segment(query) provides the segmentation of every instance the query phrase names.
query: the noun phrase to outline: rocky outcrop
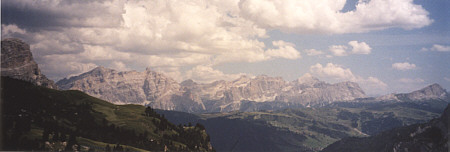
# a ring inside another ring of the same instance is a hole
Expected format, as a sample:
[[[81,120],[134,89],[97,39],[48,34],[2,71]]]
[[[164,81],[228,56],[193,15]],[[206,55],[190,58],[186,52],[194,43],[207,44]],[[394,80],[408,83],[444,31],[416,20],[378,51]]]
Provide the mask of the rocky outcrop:
[[[150,105],[156,109],[172,110],[192,112],[220,112],[250,109],[242,106],[249,106],[248,102],[265,103],[267,104],[254,104],[250,103],[252,110],[258,110],[258,105],[266,107],[275,107],[282,108],[293,104],[298,105],[308,105],[328,103],[336,101],[346,101],[355,99],[365,97],[364,92],[359,88],[358,84],[351,82],[346,82],[334,84],[330,84],[320,81],[310,75],[306,75],[293,82],[288,82],[279,77],[271,77],[263,75],[252,78],[243,76],[233,81],[217,81],[205,84],[201,84],[188,80],[178,83],[172,79],[160,73],[155,72],[148,69],[144,72],[130,71],[120,72],[102,67],[98,67],[86,73],[67,79],[60,80],[57,84],[60,88],[66,90],[70,89],[83,91],[91,95],[114,103],[125,104],[139,104]]]
[[[40,86],[44,86],[50,88],[56,89],[57,87],[52,80],[49,80],[46,76],[42,74],[37,64],[34,60],[31,52],[29,44],[26,43],[21,40],[13,38],[8,38],[1,41],[1,75],[30,82]]]
[[[62,90],[79,90],[95,97],[97,97],[116,104],[132,104],[149,105],[158,109],[173,110],[190,112],[201,111],[205,111],[204,107],[199,99],[190,93],[184,90],[180,86],[176,81],[168,77],[163,74],[152,71],[149,69],[143,72],[131,71],[121,72],[102,67],[98,67],[90,71],[80,75],[58,81],[57,84]]]

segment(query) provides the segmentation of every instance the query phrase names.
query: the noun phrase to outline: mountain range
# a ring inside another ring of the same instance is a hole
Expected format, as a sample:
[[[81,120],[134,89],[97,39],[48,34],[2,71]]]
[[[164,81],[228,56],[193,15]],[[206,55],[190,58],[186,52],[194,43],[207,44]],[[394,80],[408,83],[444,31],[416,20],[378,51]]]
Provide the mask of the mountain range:
[[[353,102],[404,101],[412,101],[434,99],[446,99],[450,96],[440,85],[434,84],[424,89],[406,94],[392,94],[374,98],[368,98],[358,84],[353,82],[344,82],[332,84],[321,81],[309,74],[304,75],[296,80],[289,82],[284,80],[280,77],[271,77],[263,75],[252,77],[244,76],[232,81],[215,81],[211,83],[197,83],[192,80],[186,80],[180,83],[162,73],[156,72],[148,68],[144,72],[132,71],[118,71],[100,66],[80,75],[62,79],[55,84],[40,72],[37,64],[33,59],[29,45],[19,39],[10,38],[2,40],[2,75],[27,81],[50,88],[58,88],[62,90],[79,90],[95,97],[117,104],[133,104],[148,105],[154,108],[158,109],[200,113],[215,112],[246,111],[275,110],[279,109],[323,105],[335,102]]]
[[[180,112],[164,110],[157,110],[157,112],[164,115],[171,122],[177,124],[183,124],[191,122],[204,124],[207,131],[211,137],[211,144],[219,151],[319,151],[331,144],[340,140],[350,137],[363,137],[374,136],[385,131],[399,127],[420,123],[424,123],[439,116],[450,102],[450,98],[431,98],[432,94],[427,100],[412,100],[408,99],[396,101],[390,100],[381,100],[373,98],[369,98],[359,99],[355,101],[335,102],[325,105],[319,105],[310,107],[281,109],[277,110],[266,110],[254,112],[239,112],[239,111],[216,113],[192,114]],[[431,85],[421,89],[410,93],[398,94],[392,96],[411,96],[418,92],[425,92],[433,88],[435,89],[436,85]],[[441,88],[433,91],[434,93],[443,91],[447,95],[446,91]]]
[[[90,71],[67,79],[62,79],[56,83],[60,89],[67,90],[79,90],[87,93],[93,96],[118,104],[136,104],[149,105],[158,109],[191,112],[225,112],[238,110],[243,111],[255,111],[267,109],[280,109],[288,107],[313,105],[329,103],[339,101],[349,101],[359,98],[367,97],[359,86],[359,85],[353,82],[345,82],[333,84],[326,83],[315,78],[308,74],[301,77],[295,81],[288,82],[279,77],[271,77],[263,75],[253,77],[243,76],[233,81],[226,81],[222,80],[204,84],[197,83],[192,80],[186,80],[180,83],[161,73],[155,72],[148,69],[144,72],[130,71],[120,72],[115,70],[102,67],[98,67]]]

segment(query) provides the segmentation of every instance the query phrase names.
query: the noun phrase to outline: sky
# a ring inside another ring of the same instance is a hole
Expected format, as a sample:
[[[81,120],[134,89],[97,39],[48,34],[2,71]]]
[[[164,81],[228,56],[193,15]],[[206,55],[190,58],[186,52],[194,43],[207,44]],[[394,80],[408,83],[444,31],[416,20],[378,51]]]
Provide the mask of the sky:
[[[2,39],[12,37],[19,38],[30,44],[32,53],[42,72],[54,81],[86,72],[98,66],[108,67],[120,71],[136,70],[143,71],[148,67],[155,71],[162,72],[180,82],[189,79],[202,83],[207,83],[217,80],[233,80],[243,75],[253,76],[262,75],[282,77],[287,81],[292,81],[306,74],[310,74],[324,81],[331,83],[346,81],[357,82],[368,95],[372,96],[413,91],[434,83],[438,83],[445,88],[450,88],[450,1],[446,0],[225,0],[125,0],[80,1],[76,0],[1,0],[1,31]]]

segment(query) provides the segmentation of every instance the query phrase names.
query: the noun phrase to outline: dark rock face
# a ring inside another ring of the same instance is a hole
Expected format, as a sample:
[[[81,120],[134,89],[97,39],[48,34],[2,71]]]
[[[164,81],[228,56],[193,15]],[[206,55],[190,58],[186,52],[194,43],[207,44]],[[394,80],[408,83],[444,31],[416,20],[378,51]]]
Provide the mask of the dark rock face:
[[[28,81],[38,85],[44,86],[50,88],[56,89],[57,87],[52,80],[49,80],[46,76],[41,73],[39,68],[37,64],[33,59],[32,53],[31,53],[29,45],[21,40],[12,38],[8,38],[1,41],[1,75],[17,79]]]

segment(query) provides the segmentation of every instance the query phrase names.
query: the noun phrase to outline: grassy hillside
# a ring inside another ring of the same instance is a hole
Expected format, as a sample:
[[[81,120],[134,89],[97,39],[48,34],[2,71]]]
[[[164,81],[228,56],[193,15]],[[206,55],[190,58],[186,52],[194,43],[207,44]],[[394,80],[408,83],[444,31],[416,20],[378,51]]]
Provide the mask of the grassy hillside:
[[[210,114],[200,114],[198,115],[179,112],[156,110],[157,112],[165,115],[168,120],[176,124],[178,123],[197,122],[204,124],[211,137],[211,144],[219,151],[318,151],[332,143],[346,137],[364,137],[397,127],[418,123],[422,123],[432,119],[438,117],[444,109],[448,102],[444,101],[428,101],[426,102],[410,102],[398,103],[390,102],[368,103],[350,103],[329,105],[329,107],[288,109],[275,111],[245,112],[216,113]]]
[[[368,152],[391,151],[420,151],[439,152],[448,151],[450,142],[449,141],[448,127],[450,118],[450,103],[441,117],[432,120],[426,123],[409,125],[385,131],[373,136],[360,138],[357,137],[345,138],[330,145],[323,150],[325,152],[345,151],[348,152],[359,152],[363,151]]]
[[[75,149],[86,150],[90,149],[123,151],[128,150],[137,151],[146,150],[157,151],[168,150],[185,151],[183,150],[202,151],[211,151],[213,150],[209,142],[209,138],[203,126],[199,124],[194,126],[177,126],[169,122],[162,116],[154,112],[153,109],[138,105],[115,105],[88,95],[79,91],[59,91],[33,85],[23,81],[2,77],[2,124],[3,150],[70,150]]]

